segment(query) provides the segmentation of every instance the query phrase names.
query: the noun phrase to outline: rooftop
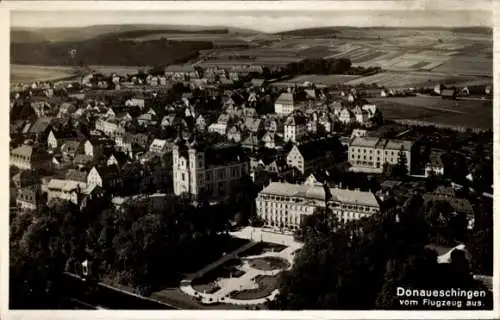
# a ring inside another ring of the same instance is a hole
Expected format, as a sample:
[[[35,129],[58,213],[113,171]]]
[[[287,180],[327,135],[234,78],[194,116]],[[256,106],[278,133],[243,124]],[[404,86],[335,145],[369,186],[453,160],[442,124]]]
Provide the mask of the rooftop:
[[[289,197],[296,197],[315,200],[325,200],[325,188],[321,185],[304,185],[276,182],[271,182],[268,186],[261,191],[261,194],[266,194]],[[330,192],[332,196],[332,200],[344,203],[362,205],[375,207],[379,206],[378,202],[375,197],[371,192],[357,191],[345,189],[334,188],[330,188]]]
[[[353,147],[362,147],[375,148],[378,143],[380,139],[381,138],[375,137],[356,137],[351,141],[350,146]]]
[[[293,104],[294,102],[294,98],[292,93],[284,92],[286,93],[282,93],[278,98],[275,103],[278,104]]]

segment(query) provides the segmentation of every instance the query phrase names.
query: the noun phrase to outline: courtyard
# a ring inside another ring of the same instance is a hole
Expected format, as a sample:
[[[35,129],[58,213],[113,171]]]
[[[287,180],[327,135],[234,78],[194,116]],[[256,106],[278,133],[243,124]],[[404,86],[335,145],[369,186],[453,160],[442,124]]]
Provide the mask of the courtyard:
[[[293,236],[274,233],[258,228],[247,227],[231,234],[234,238],[251,240],[234,251],[227,254],[220,259],[207,266],[183,280],[180,287],[181,291],[193,297],[199,302],[207,305],[220,303],[238,305],[259,305],[274,299],[278,293],[277,289],[280,273],[292,267],[294,254],[303,245],[293,240]]]

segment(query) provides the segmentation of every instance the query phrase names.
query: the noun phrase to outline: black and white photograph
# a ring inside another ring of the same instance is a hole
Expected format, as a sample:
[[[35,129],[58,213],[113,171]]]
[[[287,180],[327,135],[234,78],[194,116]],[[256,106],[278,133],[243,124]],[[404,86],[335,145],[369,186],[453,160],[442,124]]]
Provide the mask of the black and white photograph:
[[[113,10],[54,5],[49,8],[38,5],[10,9],[9,90],[9,187],[9,196],[8,309],[17,310],[295,311],[302,310],[331,311],[439,311],[458,312],[454,318],[493,314],[498,284],[494,285],[493,192],[494,169],[493,48],[494,15],[491,1],[480,1],[474,6],[405,9],[388,6],[347,8],[326,5],[321,11],[305,5],[286,10],[284,2],[255,10],[243,2],[226,9],[223,3],[211,8],[177,10],[166,2],[163,9],[122,10],[116,2]]]

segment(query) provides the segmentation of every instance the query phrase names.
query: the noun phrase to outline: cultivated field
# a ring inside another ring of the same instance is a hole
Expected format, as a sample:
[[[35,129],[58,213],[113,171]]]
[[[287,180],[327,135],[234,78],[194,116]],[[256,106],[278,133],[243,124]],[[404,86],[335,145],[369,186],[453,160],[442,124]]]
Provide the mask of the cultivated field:
[[[142,70],[142,71],[146,71],[151,68],[150,67],[140,66],[102,66],[90,65],[92,66],[88,67],[96,72],[101,73],[106,75],[115,74],[124,76],[128,74],[135,74]]]
[[[444,100],[439,97],[419,97],[377,98],[369,99],[370,102],[376,103],[377,107],[382,111],[384,118],[388,120],[403,119],[407,119],[425,121],[430,121],[442,124],[484,129],[492,129],[493,123],[493,110],[491,101],[475,100]]]
[[[10,69],[10,81],[15,83],[18,82],[22,83],[27,82],[40,81],[55,80],[68,77],[75,75],[75,71],[73,67],[53,66],[45,66],[25,65],[11,64]]]
[[[289,84],[293,85],[294,84],[302,84],[306,82],[310,82],[314,84],[325,85],[325,86],[340,85],[356,79],[360,77],[355,75],[299,75],[291,79],[281,82],[276,84]]]
[[[424,87],[435,87],[437,84],[450,85],[474,81],[478,81],[478,79],[472,76],[456,76],[439,73],[425,72],[383,72],[370,76],[357,78],[347,82],[347,85],[351,85],[354,86],[362,84],[377,84],[377,85],[389,88],[406,88],[413,87],[417,88]]]

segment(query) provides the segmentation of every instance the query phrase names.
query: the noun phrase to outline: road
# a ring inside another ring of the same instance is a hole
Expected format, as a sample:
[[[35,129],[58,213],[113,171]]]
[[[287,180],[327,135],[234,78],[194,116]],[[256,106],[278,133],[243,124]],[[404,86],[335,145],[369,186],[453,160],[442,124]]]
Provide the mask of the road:
[[[93,309],[136,310],[173,310],[178,308],[161,303],[148,299],[144,299],[134,295],[126,293],[120,290],[116,290],[99,284],[91,284],[79,278],[65,274],[64,276],[64,295],[61,299],[63,308],[74,309]]]

